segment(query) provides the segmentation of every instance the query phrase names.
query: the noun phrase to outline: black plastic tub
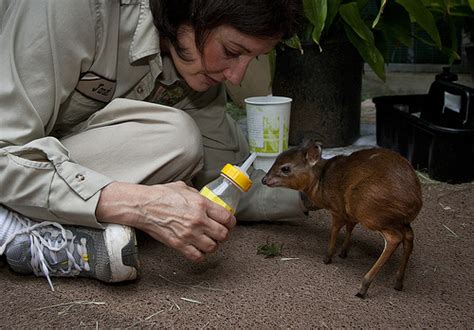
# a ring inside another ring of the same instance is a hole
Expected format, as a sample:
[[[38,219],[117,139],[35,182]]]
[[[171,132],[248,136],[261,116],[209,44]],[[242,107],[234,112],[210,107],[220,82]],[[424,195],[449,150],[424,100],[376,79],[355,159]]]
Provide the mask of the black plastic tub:
[[[376,136],[378,145],[396,151],[409,160],[413,167],[418,170],[425,170],[431,179],[451,183],[462,183],[474,180],[474,129],[468,128],[452,128],[433,124],[427,120],[420,118],[421,113],[431,102],[428,94],[422,95],[388,96],[377,97],[372,100],[376,106]]]

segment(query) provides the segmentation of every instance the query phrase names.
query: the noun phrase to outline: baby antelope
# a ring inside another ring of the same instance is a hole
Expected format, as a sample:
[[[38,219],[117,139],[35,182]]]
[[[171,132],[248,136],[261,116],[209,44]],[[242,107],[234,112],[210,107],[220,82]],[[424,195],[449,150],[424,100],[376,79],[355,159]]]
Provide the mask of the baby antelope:
[[[317,208],[328,210],[332,216],[332,228],[327,253],[323,263],[330,264],[335,251],[336,239],[341,228],[346,226],[346,233],[340,257],[345,258],[348,253],[352,231],[358,223],[371,230],[380,232],[385,241],[385,247],[379,258],[363,278],[357,297],[364,298],[371,283],[381,268],[402,242],[404,250],[402,260],[397,272],[395,290],[402,290],[405,270],[413,248],[414,234],[410,224],[417,216],[422,206],[422,195],[419,179],[409,162],[397,153],[386,149],[376,148],[358,151],[348,156],[337,156],[330,159],[322,159],[322,145],[309,140],[298,147],[292,148],[280,154],[267,174],[263,177],[262,183],[270,187],[285,187],[303,192]]]

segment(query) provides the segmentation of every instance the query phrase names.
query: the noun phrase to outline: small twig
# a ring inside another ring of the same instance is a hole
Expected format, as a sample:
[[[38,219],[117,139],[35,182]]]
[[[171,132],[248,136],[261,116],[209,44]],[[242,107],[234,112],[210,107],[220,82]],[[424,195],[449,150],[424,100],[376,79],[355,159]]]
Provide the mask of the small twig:
[[[88,328],[86,327],[88,327],[87,324],[86,324],[82,321],[81,321],[79,326],[82,327]],[[95,324],[95,328],[98,329],[99,329],[98,321],[96,321]]]
[[[86,301],[75,301],[73,302],[64,303],[53,305],[47,306],[39,308],[36,309],[39,310],[43,310],[45,309],[59,307],[73,305],[103,305],[107,304],[104,302]]]
[[[169,298],[173,304],[171,307],[171,308],[175,306],[179,311],[181,309],[179,305],[171,298]]]
[[[458,236],[455,232],[445,225],[443,224],[444,227],[450,232],[455,236],[453,237],[456,237],[457,239]]]
[[[201,326],[201,330],[206,328],[209,324],[211,322],[207,322],[202,328]]]
[[[105,302],[85,301],[76,301],[74,302],[64,303],[48,306],[42,307],[37,309],[38,311],[41,310],[59,307],[65,307],[62,311],[58,312],[58,315],[62,315],[66,313],[73,307],[76,305],[103,305],[107,304]]]
[[[153,317],[165,311],[163,310],[159,310],[159,311],[148,316],[142,320],[139,321],[133,324],[128,327],[129,328],[133,327],[139,324],[147,321]]]
[[[215,288],[211,287],[209,283],[205,281],[203,281],[196,285],[193,285],[192,288],[202,289],[204,290],[217,291],[224,292],[228,293],[229,291],[227,290]],[[205,286],[201,284],[206,284],[206,286]]]
[[[441,207],[445,210],[451,210],[453,209],[449,206],[447,206],[440,202],[438,202]]]
[[[165,311],[163,310],[159,310],[159,311],[145,318],[144,321],[146,321],[159,314]]]
[[[218,291],[225,292],[229,292],[228,290],[213,288],[209,286],[202,286],[201,283],[205,283],[207,282],[202,282],[199,284],[194,285],[181,283],[173,281],[159,274],[158,276],[168,282],[178,286],[190,288],[207,290],[212,291]]]
[[[187,302],[198,304],[202,304],[202,302],[195,300],[183,297],[180,298],[180,299]]]
[[[62,315],[68,312],[74,305],[70,305],[68,306],[63,310],[59,312],[58,311],[58,315]]]
[[[418,176],[422,178],[425,181],[422,183],[436,184],[440,184],[440,182],[433,180],[419,171],[416,172]]]
[[[298,260],[301,258],[289,257],[284,257],[279,260],[281,261],[287,261],[294,260]]]

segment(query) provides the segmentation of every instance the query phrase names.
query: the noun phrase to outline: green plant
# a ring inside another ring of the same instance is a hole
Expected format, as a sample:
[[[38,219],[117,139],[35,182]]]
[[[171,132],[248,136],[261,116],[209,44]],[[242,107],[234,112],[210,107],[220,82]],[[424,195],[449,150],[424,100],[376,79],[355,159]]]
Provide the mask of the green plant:
[[[269,244],[267,239],[267,243],[262,245],[258,246],[257,250],[257,254],[262,254],[266,257],[264,258],[269,258],[273,257],[280,256],[283,248],[283,244],[279,245],[272,243]]]
[[[423,0],[426,7],[433,13],[435,20],[444,22],[451,34],[450,39],[453,43],[450,48],[456,49],[457,45],[457,39],[454,33],[457,28],[461,28],[470,35],[471,42],[474,37],[474,0]]]
[[[450,63],[459,58],[457,52],[458,46],[455,34],[460,21],[473,20],[474,0],[303,0],[306,23],[300,33],[289,40],[284,41],[287,46],[301,49],[301,41],[311,41],[315,43],[324,51],[322,46],[325,39],[336,32],[343,33],[358,51],[362,58],[382,80],[385,80],[385,66],[387,54],[387,45],[389,41],[399,43],[411,48],[415,38],[440,49],[449,55]],[[447,43],[443,43],[440,36],[439,23],[445,23],[449,31],[450,37]],[[427,33],[428,39],[420,37],[414,33],[412,28],[413,24],[418,28]]]

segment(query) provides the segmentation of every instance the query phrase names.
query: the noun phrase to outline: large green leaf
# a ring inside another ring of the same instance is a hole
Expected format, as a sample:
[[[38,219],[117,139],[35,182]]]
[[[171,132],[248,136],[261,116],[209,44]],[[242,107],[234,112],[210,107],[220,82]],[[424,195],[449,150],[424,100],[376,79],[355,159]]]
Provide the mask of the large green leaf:
[[[368,3],[368,0],[356,0],[358,8],[359,8],[359,11],[366,7]]]
[[[468,6],[455,6],[449,8],[449,16],[453,16],[466,17],[474,18],[474,11]]]
[[[436,25],[433,16],[429,10],[424,6],[421,0],[396,0],[396,2],[403,6],[407,11],[410,15],[413,20],[425,30],[434,42],[437,47],[441,49],[441,39]]]
[[[380,8],[375,20],[374,21],[372,25],[372,28],[374,28],[378,23],[383,12],[386,5],[388,1],[389,0],[382,0]]]
[[[327,14],[327,8],[328,10],[327,1],[329,0],[304,0],[303,2],[305,15],[308,19],[314,26],[312,33],[312,38],[315,43],[319,45],[320,41],[321,34],[324,28],[326,20]]]
[[[439,18],[446,21],[448,16],[474,17],[474,8],[470,6],[472,1],[474,6],[474,0],[437,0],[422,0],[424,5],[429,11],[435,15],[435,19]]]
[[[388,56],[389,54],[389,49],[388,40],[389,40],[386,35],[383,31],[375,30],[374,29],[375,46],[380,52],[382,55],[384,59],[385,63],[389,62]]]
[[[472,10],[473,12],[474,10],[474,0],[469,0],[469,5]]]
[[[325,27],[327,29],[331,26],[333,22],[339,11],[340,3],[341,5],[341,0],[329,0],[327,4],[327,15]]]
[[[383,56],[377,48],[376,48],[374,43],[370,43],[363,39],[358,36],[357,32],[356,34],[350,25],[344,23],[344,27],[347,36],[349,40],[356,48],[364,61],[368,64],[381,80],[385,81],[386,77],[385,75],[384,60]]]
[[[365,23],[362,19],[359,12],[358,7],[356,2],[352,2],[347,4],[341,5],[339,12],[346,24],[350,26],[353,31],[362,39],[366,41],[370,44],[374,44],[374,38],[372,33],[369,27]]]
[[[440,11],[444,12],[446,7],[446,2],[443,0],[422,0],[422,2],[423,6],[430,9],[430,11]]]
[[[291,48],[300,50],[301,54],[303,54],[303,51],[300,39],[296,34],[291,37],[291,38],[283,40],[282,42],[286,45]]]
[[[384,32],[385,36],[390,40],[399,42],[404,45],[408,47],[412,47],[413,45],[412,28],[409,14],[402,6],[395,3],[393,3],[385,8],[383,19],[377,27]]]
[[[452,64],[456,59],[460,59],[459,55],[455,52],[458,48],[458,41],[456,33],[456,26],[455,26],[453,18],[449,15],[447,18],[449,33],[450,31],[450,38],[451,44],[449,48],[450,52],[448,56],[449,56],[449,64]]]

